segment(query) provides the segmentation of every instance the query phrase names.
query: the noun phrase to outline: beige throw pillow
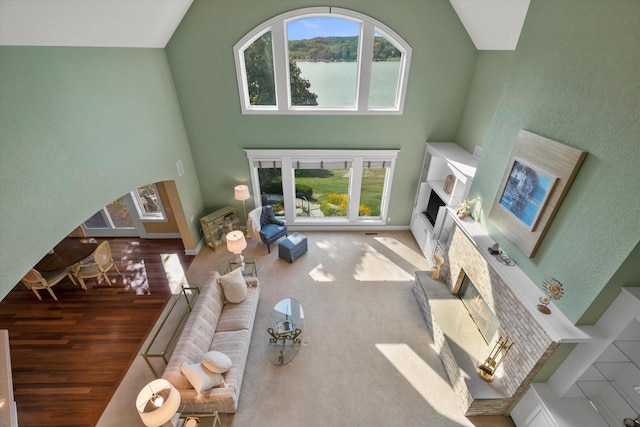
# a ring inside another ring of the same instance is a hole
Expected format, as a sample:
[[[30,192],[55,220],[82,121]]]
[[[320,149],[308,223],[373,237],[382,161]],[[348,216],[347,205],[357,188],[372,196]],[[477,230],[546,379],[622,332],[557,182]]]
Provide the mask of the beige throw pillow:
[[[241,269],[238,268],[225,275],[220,277],[219,282],[222,286],[226,300],[232,303],[240,303],[247,297],[247,286]]]
[[[215,351],[210,351],[205,353],[203,357],[202,364],[204,367],[212,372],[221,374],[226,372],[232,367],[232,362],[230,358],[225,354],[221,352]]]
[[[205,391],[218,386],[224,383],[224,379],[221,374],[212,372],[207,369],[205,369],[201,363],[188,364],[187,362],[184,362],[181,368],[183,374],[195,390],[200,394]]]

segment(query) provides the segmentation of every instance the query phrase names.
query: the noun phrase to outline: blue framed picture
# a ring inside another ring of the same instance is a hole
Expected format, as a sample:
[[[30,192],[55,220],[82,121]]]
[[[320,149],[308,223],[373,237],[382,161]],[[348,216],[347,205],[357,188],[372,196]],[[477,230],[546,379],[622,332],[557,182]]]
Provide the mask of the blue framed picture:
[[[507,181],[502,194],[499,200],[499,205],[503,208],[511,215],[516,218],[530,230],[533,230],[542,211],[549,195],[551,193],[557,178],[538,169],[516,157],[513,162]]]

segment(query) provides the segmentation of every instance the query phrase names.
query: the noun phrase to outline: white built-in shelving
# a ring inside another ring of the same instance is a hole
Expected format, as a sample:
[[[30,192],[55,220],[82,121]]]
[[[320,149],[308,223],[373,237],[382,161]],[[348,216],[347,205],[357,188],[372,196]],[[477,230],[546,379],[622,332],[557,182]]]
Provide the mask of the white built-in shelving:
[[[455,207],[468,195],[475,173],[479,159],[455,143],[451,142],[431,142],[426,144],[425,153],[410,223],[411,230],[426,258],[431,260],[439,242],[446,240],[447,221],[446,208]],[[446,205],[441,207],[433,224],[427,219],[426,212],[432,189]],[[445,191],[445,184],[448,176],[452,176],[454,180],[449,192]]]

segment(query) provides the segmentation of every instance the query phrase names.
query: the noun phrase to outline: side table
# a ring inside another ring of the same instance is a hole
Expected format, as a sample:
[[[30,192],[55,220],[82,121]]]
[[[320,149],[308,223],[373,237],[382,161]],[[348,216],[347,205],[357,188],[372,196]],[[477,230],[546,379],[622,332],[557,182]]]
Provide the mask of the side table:
[[[198,412],[192,410],[191,405],[187,404],[183,404],[176,415],[177,415],[178,419],[175,427],[223,427],[227,426],[227,414],[216,411],[209,413]]]
[[[256,277],[259,269],[259,264],[257,260],[253,259],[248,259],[243,263],[245,264],[244,269],[242,272],[243,276]],[[224,273],[225,274],[230,272],[239,267],[240,267],[240,263],[235,262],[230,260]]]

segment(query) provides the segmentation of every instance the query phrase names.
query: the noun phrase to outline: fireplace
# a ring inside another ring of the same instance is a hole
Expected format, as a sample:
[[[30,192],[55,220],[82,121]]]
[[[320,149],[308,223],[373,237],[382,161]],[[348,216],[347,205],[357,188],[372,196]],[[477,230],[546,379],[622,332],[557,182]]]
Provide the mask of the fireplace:
[[[451,231],[448,242],[442,249],[445,262],[441,269],[443,281],[433,280],[428,272],[417,272],[413,290],[426,323],[429,329],[459,403],[467,416],[482,415],[506,415],[513,404],[524,392],[558,345],[547,333],[545,328],[512,290],[512,288],[490,263],[480,248],[486,249],[487,244],[478,245],[456,224]],[[476,368],[485,360],[499,336],[509,337],[515,344],[502,364],[492,383],[486,383],[476,373]],[[517,267],[508,267],[516,272]]]
[[[462,282],[458,291],[458,296],[462,302],[486,343],[489,344],[492,340],[500,327],[500,321],[496,315],[486,302],[469,277],[465,273]]]

